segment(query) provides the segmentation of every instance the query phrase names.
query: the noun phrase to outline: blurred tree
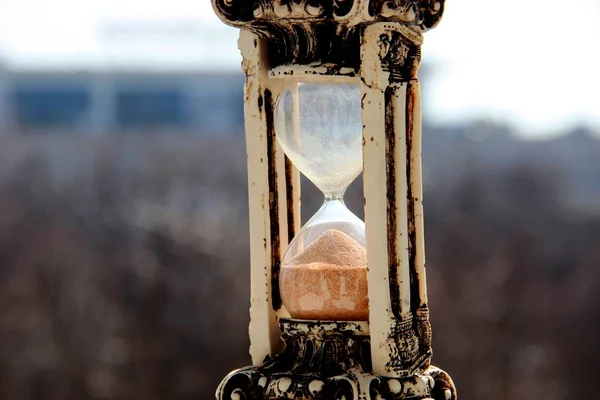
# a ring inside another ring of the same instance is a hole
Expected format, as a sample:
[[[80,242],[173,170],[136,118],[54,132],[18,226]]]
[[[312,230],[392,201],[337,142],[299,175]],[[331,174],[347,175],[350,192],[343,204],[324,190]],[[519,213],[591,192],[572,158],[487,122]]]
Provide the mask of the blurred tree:
[[[239,138],[206,139],[157,136],[114,138],[53,140],[52,146],[25,138],[4,138],[0,151],[0,367],[0,392],[8,399],[54,400],[115,399],[210,399],[218,382],[230,369],[249,364],[247,335],[249,296],[247,196],[244,144]],[[429,177],[425,188],[427,259],[436,362],[455,377],[462,399],[547,399],[594,398],[600,315],[595,308],[600,299],[596,286],[600,284],[600,216],[573,206],[573,173],[547,145],[533,146],[519,142],[510,147],[486,140],[477,142],[464,137],[436,136],[437,142],[424,142]],[[321,194],[310,183],[303,181],[303,214],[310,215],[322,202]],[[348,190],[347,203],[359,215],[363,215],[360,179]],[[600,158],[586,160],[585,168],[599,168]]]

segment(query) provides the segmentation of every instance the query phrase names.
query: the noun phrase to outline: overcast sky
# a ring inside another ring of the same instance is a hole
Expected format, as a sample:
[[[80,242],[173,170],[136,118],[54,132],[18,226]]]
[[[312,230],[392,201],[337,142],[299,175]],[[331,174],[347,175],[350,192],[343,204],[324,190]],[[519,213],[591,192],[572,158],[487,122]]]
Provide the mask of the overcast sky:
[[[435,67],[434,87],[427,102],[437,120],[445,122],[481,117],[507,120],[526,135],[555,133],[583,122],[600,129],[600,0],[448,0],[445,16],[440,26],[425,36],[424,59]],[[221,24],[212,13],[209,0],[0,0],[0,56],[9,66],[33,68],[117,68],[121,67],[154,68],[223,68],[238,70],[240,57],[236,44],[237,31]],[[131,28],[132,24],[139,29],[169,29],[169,37],[148,34],[128,39],[118,33]]]

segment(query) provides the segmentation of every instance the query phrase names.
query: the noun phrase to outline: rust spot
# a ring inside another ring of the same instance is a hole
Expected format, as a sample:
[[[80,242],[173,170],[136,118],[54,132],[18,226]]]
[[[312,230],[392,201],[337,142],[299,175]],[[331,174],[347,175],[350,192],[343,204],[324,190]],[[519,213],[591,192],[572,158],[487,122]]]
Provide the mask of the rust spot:
[[[262,109],[264,104],[264,100],[262,94],[258,96],[258,107],[260,112],[262,112]],[[265,94],[266,96],[266,91]]]
[[[417,274],[416,257],[417,248],[416,244],[417,240],[417,236],[415,218],[415,200],[413,197],[413,188],[412,175],[414,174],[411,155],[415,138],[414,135],[414,115],[416,104],[418,98],[417,89],[413,83],[409,82],[407,87],[406,108],[406,124],[407,158],[406,162],[407,166],[406,170],[407,178],[407,212],[408,234],[408,248],[410,272],[411,290],[411,310],[416,310],[419,306],[420,301],[419,290],[419,281],[422,277]]]
[[[388,267],[388,275],[390,288],[392,309],[394,314],[398,317],[400,316],[400,302],[399,283],[397,279],[398,261],[398,257],[396,249],[397,235],[398,233],[396,217],[397,204],[396,203],[396,161],[395,157],[396,143],[396,133],[394,129],[394,125],[395,117],[393,99],[395,89],[388,87],[385,92],[385,145],[386,167],[386,191],[387,203],[386,207],[387,217]]]
[[[271,271],[272,303],[273,309],[277,310],[281,308],[282,302],[279,287],[279,278],[281,257],[280,250],[279,202],[279,195],[277,183],[276,154],[277,149],[275,138],[273,110],[274,106],[274,100],[271,91],[267,89],[264,93],[264,99],[265,107],[264,111],[267,128],[267,152],[268,174],[269,200],[270,236],[271,252]],[[262,96],[258,98],[261,103]]]
[[[285,158],[285,170],[286,192],[287,223],[288,235],[288,245],[295,236],[295,217],[294,207],[295,203],[294,194],[296,189],[293,185],[293,165],[286,155]]]

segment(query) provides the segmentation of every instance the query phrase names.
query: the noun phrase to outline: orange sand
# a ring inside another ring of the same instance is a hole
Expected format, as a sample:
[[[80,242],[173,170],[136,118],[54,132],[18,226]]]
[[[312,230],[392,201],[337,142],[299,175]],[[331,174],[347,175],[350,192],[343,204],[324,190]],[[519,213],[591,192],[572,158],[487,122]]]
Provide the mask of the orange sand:
[[[287,310],[293,318],[301,319],[349,321],[368,320],[368,303],[366,259],[366,249],[359,243],[348,235],[339,230],[331,229],[326,231],[297,255],[287,264],[282,266],[280,279],[282,298]]]

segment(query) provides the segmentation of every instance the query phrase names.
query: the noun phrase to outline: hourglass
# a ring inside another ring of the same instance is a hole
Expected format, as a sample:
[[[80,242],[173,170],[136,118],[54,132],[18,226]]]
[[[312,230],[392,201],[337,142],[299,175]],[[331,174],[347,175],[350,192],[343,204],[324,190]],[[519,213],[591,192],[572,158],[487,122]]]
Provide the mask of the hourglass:
[[[456,400],[456,391],[449,375],[430,365],[432,352],[424,257],[420,84],[418,79],[423,33],[437,25],[444,9],[444,0],[318,0],[211,0],[217,15],[227,24],[242,29],[239,40],[245,76],[245,124],[248,164],[250,250],[250,351],[254,365],[231,372],[219,385],[216,399],[391,400]],[[317,212],[300,228],[300,172],[321,190],[325,201]],[[365,223],[344,205],[344,192],[362,172]]]
[[[282,259],[280,277],[280,287],[283,303],[293,319],[368,321],[368,305],[365,230],[365,224],[344,205],[343,195],[348,187],[362,172],[362,128],[360,90],[359,84],[323,84],[294,82],[279,95],[276,107],[274,124],[278,141],[288,157],[301,172],[321,190],[324,196],[324,203],[314,216],[306,223],[291,242]]]

